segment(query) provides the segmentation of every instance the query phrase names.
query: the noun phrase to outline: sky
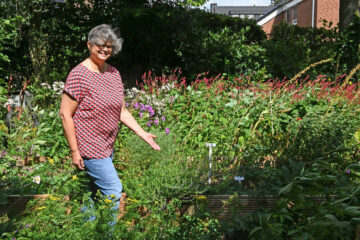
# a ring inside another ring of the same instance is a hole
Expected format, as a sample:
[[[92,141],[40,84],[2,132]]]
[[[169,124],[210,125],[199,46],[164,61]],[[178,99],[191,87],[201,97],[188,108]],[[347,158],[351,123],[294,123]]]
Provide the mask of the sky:
[[[218,6],[254,6],[252,5],[261,6],[266,6],[270,5],[271,0],[209,0],[204,6],[209,9],[211,3],[217,3]]]

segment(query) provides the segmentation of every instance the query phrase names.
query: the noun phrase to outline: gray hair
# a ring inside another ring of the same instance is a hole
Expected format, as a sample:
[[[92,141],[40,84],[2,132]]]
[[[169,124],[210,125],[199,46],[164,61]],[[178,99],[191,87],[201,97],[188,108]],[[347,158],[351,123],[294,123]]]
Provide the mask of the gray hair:
[[[105,24],[101,24],[101,25],[95,27],[89,32],[88,41],[92,44],[98,43],[98,41],[111,42],[111,43],[113,47],[112,55],[116,55],[120,51],[122,47],[123,39],[119,37],[118,37],[116,33],[117,29],[112,29],[110,25]]]

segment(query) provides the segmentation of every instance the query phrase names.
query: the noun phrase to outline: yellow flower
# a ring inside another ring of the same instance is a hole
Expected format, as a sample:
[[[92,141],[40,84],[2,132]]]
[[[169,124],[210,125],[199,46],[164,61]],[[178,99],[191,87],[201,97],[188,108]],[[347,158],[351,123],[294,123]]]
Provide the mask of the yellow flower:
[[[48,156],[48,160],[51,165],[54,165],[54,159],[53,159],[49,157]]]
[[[138,200],[129,198],[127,198],[127,201],[132,202],[138,202]]]
[[[207,199],[206,196],[202,195],[198,195],[194,197],[199,200],[203,200]]]
[[[104,199],[104,201],[107,205],[108,204],[112,203],[112,200],[108,199]]]
[[[0,126],[0,130],[7,130],[7,128],[5,124],[1,124]]]
[[[72,181],[73,179],[74,181],[78,179],[77,175],[75,175],[72,177]]]
[[[50,194],[49,199],[55,201],[60,200],[60,199],[51,195]]]
[[[349,81],[348,84],[351,85],[353,84],[352,81]]]
[[[6,214],[0,217],[0,224],[5,224],[3,223],[9,222],[10,219],[9,218],[7,214]],[[0,127],[1,129],[1,125]]]
[[[115,198],[115,195],[113,194],[110,195],[111,198]]]
[[[39,211],[40,210],[46,209],[46,207],[45,206],[41,206],[43,207],[39,207],[35,209]]]

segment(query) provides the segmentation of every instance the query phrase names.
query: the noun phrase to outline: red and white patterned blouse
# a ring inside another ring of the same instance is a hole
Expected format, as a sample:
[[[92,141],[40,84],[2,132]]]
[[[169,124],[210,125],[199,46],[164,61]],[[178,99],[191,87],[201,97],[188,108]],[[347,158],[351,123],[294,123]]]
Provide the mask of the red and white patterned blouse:
[[[113,146],[117,136],[119,125],[120,115],[124,97],[124,89],[120,74],[117,69],[109,65],[104,73],[94,72],[79,63],[68,75],[65,85],[64,90],[78,102],[78,106],[73,116],[76,137],[79,150],[82,157],[92,159],[100,159],[108,157],[113,153]]]

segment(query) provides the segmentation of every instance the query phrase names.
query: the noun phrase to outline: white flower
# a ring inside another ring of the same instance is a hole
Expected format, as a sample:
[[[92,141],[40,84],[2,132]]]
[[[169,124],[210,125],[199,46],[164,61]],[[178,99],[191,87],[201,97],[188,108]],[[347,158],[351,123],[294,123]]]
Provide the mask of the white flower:
[[[58,93],[56,94],[62,94],[63,89],[64,87],[64,83],[62,82],[54,82],[52,86],[54,91]]]
[[[35,184],[40,184],[41,180],[40,176],[39,175],[34,177],[33,178],[33,182],[37,183]]]
[[[14,100],[10,98],[9,98],[5,104],[3,106],[6,108],[9,104],[10,106],[14,105]]]
[[[51,86],[47,83],[42,83],[40,84],[43,88],[50,89],[51,89]]]

